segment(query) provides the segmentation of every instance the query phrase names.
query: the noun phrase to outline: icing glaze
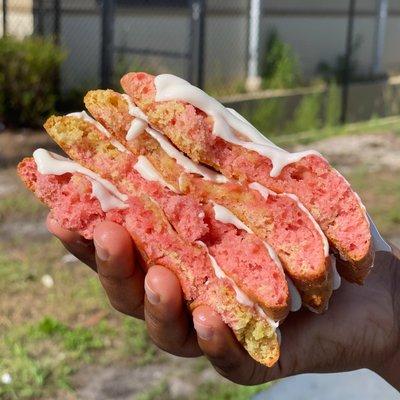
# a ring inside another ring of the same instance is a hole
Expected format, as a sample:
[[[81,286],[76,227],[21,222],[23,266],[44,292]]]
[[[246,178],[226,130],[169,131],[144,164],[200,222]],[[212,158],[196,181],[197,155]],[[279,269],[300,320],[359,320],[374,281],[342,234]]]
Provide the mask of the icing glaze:
[[[85,111],[80,111],[82,112],[77,112],[68,114],[67,116],[78,118],[79,118],[93,125],[105,136],[110,139],[111,144],[120,151],[123,152],[127,152],[127,150],[121,143],[116,140],[112,138],[110,134],[105,127],[93,118]]]
[[[267,199],[270,193],[277,194],[272,192],[269,189],[262,185],[256,182],[252,182],[249,186],[251,189],[256,190],[261,194],[264,199]]]
[[[138,107],[134,104],[130,96],[126,94],[122,94],[122,96],[127,103],[128,105],[128,111],[130,115],[148,122],[148,119],[144,112]]]
[[[161,175],[154,167],[148,159],[144,155],[140,155],[137,162],[134,166],[134,168],[145,180],[158,182],[164,186],[175,192],[174,187],[165,181]]]
[[[291,298],[291,305],[290,310],[291,312],[295,312],[299,311],[302,305],[302,301],[301,296],[290,277],[286,275],[286,278]]]
[[[228,142],[244,147],[270,159],[272,163],[271,177],[277,177],[284,167],[299,160],[308,155],[317,155],[321,157],[319,153],[313,150],[309,150],[295,153],[290,153],[270,143],[270,141],[262,139],[262,134],[242,117],[238,118],[237,113],[230,111],[215,99],[208,95],[200,89],[192,85],[188,82],[178,77],[168,74],[162,74],[155,77],[156,101],[161,101],[178,100],[187,102],[198,108],[213,118],[213,135],[219,137]],[[236,131],[250,140],[245,142],[237,136]]]
[[[341,285],[341,276],[338,274],[336,266],[336,259],[334,255],[330,255],[332,272],[332,278],[333,284],[332,286],[333,290],[338,290]]]
[[[204,179],[220,183],[224,183],[229,181],[226,177],[202,165],[197,164],[172,145],[170,141],[161,133],[150,127],[146,115],[136,106],[134,104],[128,95],[124,94],[123,97],[128,104],[129,114],[134,117],[125,139],[128,141],[132,140],[145,130],[150,136],[158,142],[161,148],[183,168],[186,172],[201,175]]]
[[[236,217],[231,211],[224,207],[212,201],[215,217],[215,219],[221,222],[231,224],[235,226],[239,229],[245,230],[249,233],[254,233],[251,229]],[[291,304],[291,311],[298,311],[301,306],[301,298],[300,294],[297,289],[294,285],[292,281],[290,281],[290,285],[288,281],[288,287],[292,303]],[[263,241],[264,245],[266,248],[271,258],[285,276],[287,281],[291,279],[286,276],[283,267],[279,258],[273,248],[265,241]],[[300,307],[298,304],[300,298]]]
[[[278,196],[280,196],[284,195],[289,197],[293,199],[297,204],[300,209],[307,215],[314,225],[321,237],[323,242],[324,252],[325,257],[329,257],[329,244],[327,239],[321,228],[314,218],[305,206],[304,206],[296,195],[288,193],[284,193],[286,194],[278,194]]]
[[[134,118],[126,135],[126,141],[128,141],[128,142],[133,140],[145,131],[148,125],[147,122],[139,118]]]
[[[283,273],[284,273],[284,270],[280,260],[277,255],[277,254],[271,246],[265,241],[263,241],[263,243],[267,250],[271,258]]]
[[[125,202],[128,200],[128,196],[119,192],[117,188],[111,183],[101,177],[90,170],[69,159],[43,149],[38,149],[33,152],[33,157],[37,166],[38,172],[43,175],[62,175],[66,173],[78,173],[83,175],[89,179],[92,184],[92,193],[93,197],[97,198],[100,203],[102,210],[106,212],[112,209],[125,209],[129,207]]]
[[[253,233],[251,229],[247,226],[239,219],[229,210],[227,208],[220,205],[212,201],[210,202],[214,205],[213,206],[215,217],[215,219],[223,223],[229,224],[233,225],[239,229],[247,231],[249,233]]]
[[[161,148],[183,168],[186,172],[191,173],[197,174],[201,176],[206,180],[213,181],[219,183],[225,183],[230,181],[226,177],[202,165],[198,164],[194,162],[171,144],[171,143],[164,135],[157,131],[149,127],[146,130],[148,134],[156,140],[159,144]]]
[[[289,197],[296,202],[298,207],[307,215],[314,225],[317,231],[320,235],[323,241],[324,253],[325,257],[328,257],[329,253],[329,244],[327,239],[325,235],[319,225],[311,214],[305,206],[304,206],[296,195],[287,193],[279,194],[275,193],[268,189],[264,186],[256,182],[252,182],[254,183],[249,184],[249,188],[256,190],[267,200],[269,194],[273,194],[277,196],[285,196]]]
[[[99,201],[101,208],[105,213],[113,209],[125,209],[129,207],[126,203],[123,202],[109,191],[105,187],[105,186],[98,181],[91,178],[87,178],[91,181],[92,187],[92,197],[97,199]]]
[[[227,276],[218,264],[214,257],[210,254],[208,249],[204,242],[200,241],[195,242],[206,249],[208,255],[213,269],[215,274],[218,279],[227,279],[231,284],[235,292],[237,301],[241,304],[254,309],[264,318],[269,322],[272,327],[277,328],[279,325],[279,321],[275,321],[268,316],[266,314],[262,308],[248,297],[236,284],[229,276]]]

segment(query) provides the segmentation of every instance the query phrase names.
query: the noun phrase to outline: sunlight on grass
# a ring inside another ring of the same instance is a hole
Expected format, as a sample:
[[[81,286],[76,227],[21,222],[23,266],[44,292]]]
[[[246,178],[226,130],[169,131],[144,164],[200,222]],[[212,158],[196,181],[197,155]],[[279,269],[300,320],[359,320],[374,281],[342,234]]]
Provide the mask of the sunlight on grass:
[[[372,172],[363,167],[356,168],[347,176],[350,182],[361,197],[374,221],[383,235],[398,235],[400,219],[400,182],[398,175],[395,171],[380,171]]]
[[[197,400],[247,400],[251,399],[251,397],[260,392],[267,389],[271,384],[266,384],[255,386],[251,386],[249,387],[232,384],[219,384],[219,385],[207,383],[200,385],[198,389],[198,393],[195,398]]]
[[[0,222],[6,219],[11,217],[15,218],[22,217],[34,217],[44,213],[46,209],[30,192],[26,191],[20,193],[7,196],[0,199]]]
[[[72,328],[51,317],[45,317],[36,324],[25,324],[15,329],[11,330],[2,338],[0,346],[2,357],[0,361],[0,371],[9,373],[13,381],[8,385],[0,385],[0,397],[6,399],[23,399],[33,398],[54,393],[58,390],[70,389],[70,376],[82,362],[91,362],[94,355],[93,351],[104,348],[103,333],[101,329],[91,329],[82,327]]]

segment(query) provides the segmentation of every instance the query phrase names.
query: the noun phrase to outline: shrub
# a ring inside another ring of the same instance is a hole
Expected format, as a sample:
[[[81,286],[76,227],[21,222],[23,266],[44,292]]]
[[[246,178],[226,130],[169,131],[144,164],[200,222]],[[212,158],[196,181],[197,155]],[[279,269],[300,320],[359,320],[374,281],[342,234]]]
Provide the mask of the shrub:
[[[28,37],[21,40],[11,37],[3,37],[0,41],[0,118],[6,124],[18,126],[38,126],[46,116],[54,110],[56,99],[56,78],[61,63],[64,58],[64,53],[49,39],[32,37]]]
[[[341,107],[341,93],[339,88],[337,84],[331,83],[328,88],[327,94],[325,114],[325,126],[329,127],[336,126],[340,123]]]
[[[256,128],[265,134],[266,136],[278,134],[282,131],[282,122],[284,121],[285,109],[285,102],[283,98],[273,98],[269,99],[261,100],[259,104],[255,108],[250,115],[246,116]]]
[[[321,95],[312,94],[304,96],[300,103],[296,108],[293,119],[289,124],[290,131],[295,132],[300,132],[309,130],[313,129],[317,129],[321,127]]]
[[[266,45],[264,59],[261,66],[261,75],[263,82],[263,88],[267,89],[284,88],[291,88],[297,86],[301,80],[301,74],[298,60],[291,46],[283,42],[279,37],[277,32],[274,29],[269,35]]]

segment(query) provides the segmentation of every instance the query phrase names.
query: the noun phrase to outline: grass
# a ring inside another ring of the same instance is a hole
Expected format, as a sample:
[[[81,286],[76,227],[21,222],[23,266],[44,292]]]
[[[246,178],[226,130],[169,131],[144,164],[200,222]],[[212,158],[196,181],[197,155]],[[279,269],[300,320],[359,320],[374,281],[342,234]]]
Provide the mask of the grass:
[[[225,384],[215,385],[207,383],[199,386],[197,396],[194,398],[197,400],[210,400],[208,399],[217,400],[246,400],[251,399],[251,397],[262,391],[267,389],[271,384],[265,384],[256,386],[252,386],[248,387],[231,384],[229,385]]]
[[[357,192],[359,193],[371,216],[381,232],[385,236],[399,236],[400,212],[400,182],[398,178],[398,174],[394,171],[380,171],[372,172],[364,167],[358,167],[348,174],[348,178]]]
[[[349,124],[342,126],[330,127],[326,127],[322,129],[305,131],[295,134],[269,136],[272,141],[278,145],[284,147],[291,147],[298,144],[307,145],[319,140],[325,139],[330,137],[362,134],[369,133],[382,133],[382,130],[393,132],[400,135],[400,117],[386,117],[388,118],[377,119],[373,119],[369,121]]]
[[[70,383],[70,376],[81,364],[91,362],[94,356],[93,351],[104,348],[104,331],[98,327],[94,329],[79,327],[74,328],[69,327],[53,317],[45,317],[35,324],[22,324],[18,329],[10,331],[4,336],[0,346],[2,357],[0,361],[0,371],[5,371],[11,375],[13,381],[8,385],[0,385],[0,399],[27,399],[39,397],[45,394],[48,395],[67,390],[72,390]]]
[[[165,396],[168,396],[167,391],[168,390],[166,382],[162,381],[157,385],[152,388],[146,392],[145,392],[134,397],[134,400],[167,400]]]
[[[25,192],[9,195],[0,199],[0,222],[6,220],[11,214],[13,218],[30,218],[35,217],[44,213],[45,207],[33,197],[31,193],[24,191]]]
[[[50,240],[42,243],[22,244],[6,247],[5,243],[0,244],[0,291],[2,298],[0,305],[0,376],[6,373],[11,375],[12,381],[9,385],[0,384],[0,398],[6,400],[52,398],[65,398],[65,393],[72,390],[72,378],[82,365],[108,363],[112,360],[127,361],[139,366],[157,359],[156,349],[150,342],[146,334],[145,326],[142,322],[125,317],[111,311],[97,278],[89,269],[78,264],[65,266],[60,260],[65,252],[56,240]],[[41,277],[45,274],[51,275],[55,283],[54,288],[45,288],[41,282]]]

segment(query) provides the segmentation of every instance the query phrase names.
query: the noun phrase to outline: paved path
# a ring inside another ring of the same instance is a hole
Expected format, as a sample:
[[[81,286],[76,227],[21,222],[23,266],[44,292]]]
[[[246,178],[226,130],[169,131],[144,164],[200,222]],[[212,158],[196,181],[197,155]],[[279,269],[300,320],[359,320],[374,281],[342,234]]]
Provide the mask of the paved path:
[[[400,400],[400,394],[382,379],[371,371],[365,369],[346,373],[334,374],[308,374],[287,378],[280,381],[274,385],[266,392],[258,394],[253,400],[361,400]]]

